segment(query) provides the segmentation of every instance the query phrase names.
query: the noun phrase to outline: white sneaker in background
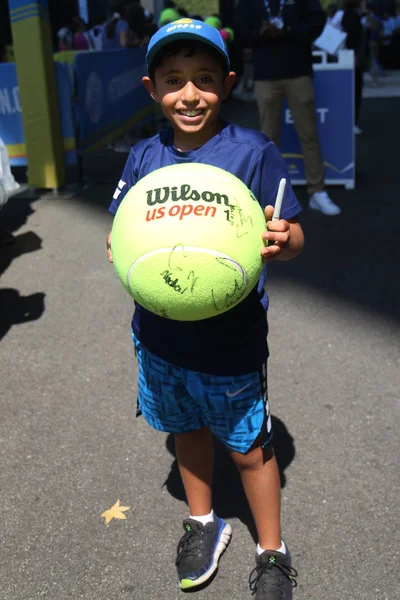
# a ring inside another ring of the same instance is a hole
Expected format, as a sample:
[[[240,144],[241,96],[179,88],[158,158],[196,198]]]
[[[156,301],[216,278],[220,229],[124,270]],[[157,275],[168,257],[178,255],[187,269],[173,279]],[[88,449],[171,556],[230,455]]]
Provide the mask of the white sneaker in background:
[[[325,190],[320,192],[317,192],[312,195],[309,200],[309,207],[312,209],[317,210],[324,214],[324,215],[331,216],[337,215],[341,213],[341,209],[333,202]]]
[[[117,153],[130,153],[132,147],[130,145],[123,143],[117,143],[116,145],[115,143],[113,150]]]
[[[358,135],[363,133],[363,132],[359,126],[355,125],[353,128],[353,131],[354,135]]]

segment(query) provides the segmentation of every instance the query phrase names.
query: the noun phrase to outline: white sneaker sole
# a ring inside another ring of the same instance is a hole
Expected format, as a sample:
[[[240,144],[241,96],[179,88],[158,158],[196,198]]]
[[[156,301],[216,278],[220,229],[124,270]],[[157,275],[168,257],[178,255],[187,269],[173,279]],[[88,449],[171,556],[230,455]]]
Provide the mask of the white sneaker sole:
[[[225,550],[231,538],[232,532],[231,526],[228,524],[226,524],[220,536],[220,539],[215,550],[214,555],[214,560],[212,564],[208,570],[199,578],[194,581],[190,579],[184,579],[180,581],[180,585],[181,589],[188,589],[202,584],[208,580],[216,570],[218,566],[219,559],[222,554]]]
[[[337,211],[335,208],[334,212],[328,212],[323,210],[318,204],[313,201],[310,201],[309,204],[309,208],[315,210],[316,210],[327,216],[335,216],[341,214],[341,211],[339,207],[337,207]]]

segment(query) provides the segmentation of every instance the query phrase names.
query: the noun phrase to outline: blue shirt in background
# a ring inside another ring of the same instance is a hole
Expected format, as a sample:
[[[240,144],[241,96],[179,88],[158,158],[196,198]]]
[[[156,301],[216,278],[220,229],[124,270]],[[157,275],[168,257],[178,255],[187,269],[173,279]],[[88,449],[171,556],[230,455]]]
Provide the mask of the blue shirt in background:
[[[120,39],[120,33],[128,31],[129,27],[128,23],[126,21],[119,19],[116,24],[115,31],[113,37],[109,39],[106,34],[108,25],[108,23],[104,25],[102,33],[102,49],[104,50],[117,49],[121,48]]]
[[[237,375],[257,371],[268,356],[266,311],[268,307],[268,298],[264,288],[267,273],[265,267],[259,285],[243,301],[227,312],[212,318],[191,322],[185,322],[166,319],[148,311],[137,303],[132,323],[132,329],[138,339],[152,352],[165,360],[182,367],[196,371],[219,375]],[[173,145],[173,132],[169,130],[138,143],[132,148],[109,211],[114,215],[127,192],[136,182],[156,169],[179,163],[194,162],[212,165],[228,171],[240,179],[254,194],[264,209],[268,204],[274,205],[279,183],[282,177],[288,180],[280,218],[289,219],[296,216],[302,210],[289,182],[286,165],[275,145],[262,133],[226,123],[220,132],[200,148],[185,152],[178,151]]]

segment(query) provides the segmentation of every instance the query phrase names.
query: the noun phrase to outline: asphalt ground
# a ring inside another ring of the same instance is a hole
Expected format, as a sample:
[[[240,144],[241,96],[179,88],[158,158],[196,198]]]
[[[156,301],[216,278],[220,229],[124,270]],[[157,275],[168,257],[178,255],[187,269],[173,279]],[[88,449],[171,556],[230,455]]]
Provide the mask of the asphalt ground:
[[[14,232],[16,245],[0,249],[0,303],[1,308],[0,479],[1,530],[0,593],[2,600],[50,599],[55,600],[178,600],[184,597],[177,584],[174,562],[182,522],[188,511],[178,474],[171,437],[151,430],[142,419],[135,419],[136,368],[130,336],[131,301],[105,258],[105,237],[112,221],[106,210],[126,157],[103,151],[87,160],[84,168],[90,183],[76,195],[32,197],[26,193],[12,199],[1,213],[2,224]],[[302,220],[306,238],[305,252],[293,262],[271,264],[268,288],[271,297],[269,391],[274,419],[276,446],[281,471],[283,533],[300,576],[294,598],[312,600],[394,600],[399,598],[399,497],[400,279],[399,275],[400,209],[399,151],[400,123],[397,98],[364,100],[362,134],[357,139],[357,185],[354,192],[332,187],[332,196],[344,213],[332,219],[308,210],[305,190],[297,188],[304,210]],[[197,600],[243,600],[251,597],[246,580],[254,565],[254,528],[237,475],[224,450],[217,445],[215,510],[232,524],[233,538],[212,584],[196,592]],[[233,103],[225,107],[229,117],[246,125],[256,125],[255,106]],[[114,520],[106,527],[101,514],[118,500],[129,508],[126,520]]]

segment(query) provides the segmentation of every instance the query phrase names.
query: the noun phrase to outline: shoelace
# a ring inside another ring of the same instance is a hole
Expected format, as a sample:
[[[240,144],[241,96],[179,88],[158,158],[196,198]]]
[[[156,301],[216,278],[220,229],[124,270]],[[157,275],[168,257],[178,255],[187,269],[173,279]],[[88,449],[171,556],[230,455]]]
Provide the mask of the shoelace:
[[[297,571],[293,568],[289,566],[280,564],[275,562],[261,567],[257,565],[250,574],[249,579],[249,586],[253,596],[257,591],[258,584],[261,578],[266,571],[274,569],[278,569],[282,574],[290,580],[293,588],[297,587],[297,583],[296,579],[295,579],[298,575]],[[280,579],[279,580],[280,575],[276,570],[271,573],[274,577],[272,584],[273,586],[275,584],[277,588],[279,587]]]
[[[203,531],[195,532],[191,530],[185,533],[180,540],[177,547],[177,551],[176,566],[180,563],[185,551],[185,558],[190,554],[195,554],[201,542]]]

